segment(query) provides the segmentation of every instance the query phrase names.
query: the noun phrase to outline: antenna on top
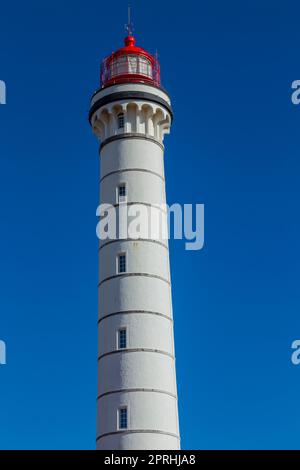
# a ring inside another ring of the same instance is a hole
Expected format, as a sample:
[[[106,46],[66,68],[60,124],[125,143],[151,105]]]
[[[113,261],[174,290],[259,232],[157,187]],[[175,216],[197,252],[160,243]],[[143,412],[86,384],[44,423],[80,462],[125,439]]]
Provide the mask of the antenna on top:
[[[131,36],[133,33],[133,24],[131,20],[131,7],[132,6],[128,5],[128,22],[125,26],[125,30],[127,31],[128,36]]]

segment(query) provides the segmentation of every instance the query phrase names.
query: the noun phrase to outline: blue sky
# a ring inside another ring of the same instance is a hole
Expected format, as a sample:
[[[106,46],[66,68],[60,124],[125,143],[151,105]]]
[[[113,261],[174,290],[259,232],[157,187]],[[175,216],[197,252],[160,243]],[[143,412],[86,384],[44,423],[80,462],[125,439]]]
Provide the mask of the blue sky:
[[[186,449],[300,448],[299,434],[300,414],[299,402],[300,368],[291,364],[291,342],[300,338],[299,251],[300,106],[291,104],[291,82],[300,78],[299,53],[299,3],[271,1],[160,2],[156,0],[150,2],[132,1],[135,32],[138,44],[153,52],[158,50],[162,71],[162,80],[172,99],[175,117],[171,135],[166,140],[167,195],[169,203],[205,203],[205,248],[197,252],[185,251],[183,241],[171,241],[171,261],[182,447]],[[0,209],[1,213],[0,276],[0,338],[7,343],[7,366],[0,366],[0,449],[93,449],[95,445],[96,369],[97,347],[97,239],[95,234],[99,176],[96,139],[92,135],[87,120],[90,95],[98,87],[100,59],[122,45],[127,4],[118,0],[112,3],[97,1],[27,1],[1,4],[0,77],[7,84],[7,106],[0,106]]]

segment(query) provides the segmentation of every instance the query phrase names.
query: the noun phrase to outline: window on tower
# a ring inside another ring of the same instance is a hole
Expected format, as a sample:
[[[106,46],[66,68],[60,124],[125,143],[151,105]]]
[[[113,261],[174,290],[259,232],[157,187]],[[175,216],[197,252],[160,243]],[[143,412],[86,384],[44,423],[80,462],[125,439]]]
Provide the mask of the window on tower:
[[[118,330],[118,349],[126,349],[127,345],[127,332],[126,328],[121,328],[123,329]]]
[[[118,201],[116,201],[120,203],[122,202],[126,202],[127,200],[127,196],[126,185],[124,184],[122,184],[118,186]]]
[[[119,113],[118,116],[118,127],[119,129],[123,129],[124,127],[124,121],[125,123],[124,117],[124,113]]]
[[[125,273],[126,271],[126,254],[123,253],[118,256],[118,272],[121,273]]]
[[[127,429],[128,425],[128,418],[127,407],[120,407],[118,411],[118,425],[119,429]]]

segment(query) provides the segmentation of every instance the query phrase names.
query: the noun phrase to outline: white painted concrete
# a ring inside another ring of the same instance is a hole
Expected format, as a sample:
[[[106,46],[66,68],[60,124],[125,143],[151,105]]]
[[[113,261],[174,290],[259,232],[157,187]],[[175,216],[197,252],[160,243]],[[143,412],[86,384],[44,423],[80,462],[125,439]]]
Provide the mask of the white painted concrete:
[[[159,279],[148,277],[130,277],[120,276],[119,278],[115,278],[100,285],[99,290],[99,318],[111,313],[115,312],[136,310],[153,311],[172,317],[171,294],[169,285]],[[101,262],[101,254],[100,256],[100,264]]]
[[[173,394],[176,393],[174,375],[173,370],[174,366],[174,362],[173,358],[165,354],[159,352],[137,351],[128,352],[120,351],[110,355],[105,356],[99,360],[99,394],[125,389],[141,388],[162,390]],[[149,411],[147,401],[145,401],[145,413]],[[115,415],[111,415],[112,423],[115,419]],[[164,413],[164,408],[162,407],[159,412]],[[115,330],[110,332],[115,337]],[[141,421],[144,416],[140,416]]]
[[[155,172],[164,178],[164,161],[163,150],[157,143],[150,141],[146,141],[143,139],[125,139],[111,142],[109,145],[104,146],[101,152],[101,177],[105,176],[110,172],[135,168]],[[114,158],[110,158],[112,154]]]
[[[132,168],[125,171],[111,174],[102,179],[101,184],[101,201],[105,196],[105,203],[114,204],[118,202],[116,188],[121,184],[126,183],[126,187],[128,195],[127,198],[127,202],[134,202],[156,204],[165,203],[165,182],[160,173],[154,173],[144,169]]]
[[[131,439],[134,439],[135,449],[140,445],[140,440],[143,440],[144,449],[165,449],[165,447],[161,447],[165,441],[168,449],[177,448],[179,443],[177,438],[172,436],[175,430],[178,436],[178,423],[176,419],[177,409],[177,402],[176,398],[166,394],[158,392],[132,391],[128,393],[124,392],[105,396],[99,400],[100,404],[99,410],[104,409],[99,418],[100,425],[99,430],[101,435],[113,432],[115,431],[114,423],[111,422],[110,416],[114,414],[114,410],[126,403],[130,412],[130,418],[129,425],[130,429],[155,431],[159,429],[167,434],[151,432],[145,436],[141,433],[131,434]],[[129,444],[128,435],[123,436],[119,434],[112,437],[107,441],[105,448],[128,449],[124,446]],[[145,403],[149,404],[145,411]],[[160,412],[163,407],[164,413]],[[112,445],[113,443],[113,447],[106,447]],[[103,441],[104,446],[106,441]]]
[[[116,275],[116,263],[113,261],[116,260],[119,253],[126,253],[127,261],[127,273],[139,273],[152,275],[161,277],[170,283],[170,274],[167,249],[163,246],[157,243],[152,243],[148,241],[131,241],[129,242],[121,241],[106,245],[102,248],[100,256],[101,260],[100,266],[99,281],[101,282],[110,277]]]
[[[124,433],[123,434],[106,436],[101,439],[101,448],[100,446],[100,442],[97,448],[101,449],[110,450],[126,450],[130,449],[141,450],[159,450],[161,449],[168,450],[178,449],[180,445],[178,439],[178,438],[163,434],[158,435],[154,433],[132,433],[128,434]]]
[[[155,314],[145,313],[132,313],[128,314],[121,314],[105,318],[102,325],[98,330],[99,338],[99,354],[102,355],[114,350],[116,347],[116,335],[107,335],[106,331],[117,331],[122,328],[127,328],[128,332],[127,344],[129,349],[140,348],[152,348],[166,352],[171,355],[174,355],[173,330],[172,320]]]

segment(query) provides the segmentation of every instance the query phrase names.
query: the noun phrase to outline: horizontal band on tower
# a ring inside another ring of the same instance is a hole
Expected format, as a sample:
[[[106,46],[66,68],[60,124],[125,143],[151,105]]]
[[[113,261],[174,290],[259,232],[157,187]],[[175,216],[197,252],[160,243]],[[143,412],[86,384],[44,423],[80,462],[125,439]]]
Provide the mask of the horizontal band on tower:
[[[156,430],[148,430],[142,429],[140,430],[122,430],[111,432],[105,433],[101,435],[99,435],[96,439],[96,441],[100,440],[102,438],[109,436],[123,434],[142,433],[151,433],[167,435],[175,438],[179,440],[180,440],[180,437],[176,434],[164,431]]]
[[[113,102],[124,100],[129,100],[150,101],[158,104],[164,107],[169,113],[171,117],[171,120],[173,120],[173,114],[172,109],[169,103],[165,100],[157,95],[153,93],[138,91],[124,91],[120,92],[117,92],[106,95],[96,101],[92,106],[89,112],[89,121],[91,125],[91,120],[92,116],[97,110],[106,105]]]
[[[165,181],[165,178],[158,173],[155,172],[151,170],[146,169],[134,168],[128,168],[124,169],[121,169],[113,171],[110,172],[106,174],[100,179],[100,183],[106,178],[112,175],[121,173],[126,172],[140,172],[149,173],[158,177],[163,181]]]
[[[114,354],[123,353],[144,352],[155,353],[165,355],[169,357],[174,360],[175,360],[175,358],[173,354],[161,350],[149,348],[134,348],[128,349],[130,348],[126,349],[117,349],[103,354],[98,356],[98,361],[107,356],[114,355]]]
[[[148,207],[157,209],[161,211],[163,213],[167,215],[167,210],[163,209],[160,204],[155,204],[157,203],[151,204],[152,203],[133,201],[135,202],[124,202],[112,204],[110,206],[115,208],[120,207],[122,207],[134,205],[143,205]],[[102,202],[101,204],[106,204]]]
[[[147,82],[148,83],[139,83],[139,85],[145,85],[147,88],[150,87],[163,92],[168,95],[169,95],[168,91],[160,84],[160,86],[155,85]],[[100,88],[93,92],[91,99],[93,99],[97,94],[103,90],[104,89],[100,87]],[[105,86],[106,91],[108,88],[116,86],[115,82]],[[127,82],[126,85],[130,84],[130,82]],[[136,84],[135,82],[134,84]],[[125,86],[125,83],[124,84]]]
[[[164,145],[156,139],[154,137],[139,133],[123,133],[113,136],[109,137],[103,141],[100,145],[99,152],[100,150],[100,153],[104,146],[108,144],[117,140],[132,139],[138,139],[147,140],[152,142],[156,144],[164,151]]]
[[[103,393],[99,395],[98,394],[97,400],[98,400],[106,396],[113,394],[121,393],[144,392],[158,393],[167,395],[177,400],[177,395],[174,394],[170,392],[162,390],[149,388],[133,388],[129,389],[125,389],[115,390]]]
[[[169,250],[168,246],[158,240],[150,239],[141,239],[143,238],[135,239],[121,239],[120,238],[116,239],[110,240],[103,244],[99,247],[99,251],[103,248],[113,243],[120,242],[144,242],[155,243],[163,247],[167,250]]]
[[[173,322],[173,318],[170,317],[165,314],[159,312],[143,310],[129,310],[127,311],[119,311],[110,313],[105,315],[98,319],[98,324],[103,320],[112,316],[118,315],[131,314],[149,314],[163,317],[163,318],[167,319],[172,322]]]
[[[104,283],[111,280],[124,277],[147,277],[161,280],[169,285],[171,284],[170,281],[158,275],[151,274],[145,273],[120,273],[122,274],[117,274],[103,279],[103,280],[98,283],[98,287],[99,287]]]

